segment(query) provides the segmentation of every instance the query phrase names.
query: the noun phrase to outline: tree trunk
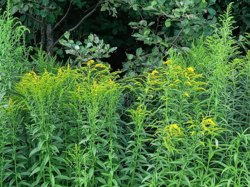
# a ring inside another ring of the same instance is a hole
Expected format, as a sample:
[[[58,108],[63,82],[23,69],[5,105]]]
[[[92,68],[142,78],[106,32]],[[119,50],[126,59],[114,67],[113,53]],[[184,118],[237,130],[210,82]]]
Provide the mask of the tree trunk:
[[[52,24],[47,24],[46,35],[47,39],[47,43],[46,50],[49,55],[50,53],[51,58],[53,55],[53,48],[54,42],[53,33],[53,29]]]
[[[41,26],[41,41],[42,49],[44,49],[45,41],[45,25],[43,23],[43,17],[42,19],[41,23],[42,21]]]

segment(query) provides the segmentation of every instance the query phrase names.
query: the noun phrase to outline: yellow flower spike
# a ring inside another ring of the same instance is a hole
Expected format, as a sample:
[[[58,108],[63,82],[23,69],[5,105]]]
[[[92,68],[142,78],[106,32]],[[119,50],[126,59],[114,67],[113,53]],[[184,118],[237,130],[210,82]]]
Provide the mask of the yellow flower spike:
[[[157,126],[153,125],[148,125],[148,127],[159,128]]]
[[[170,83],[172,84],[167,85],[170,86],[174,86],[174,84]]]
[[[188,121],[184,124],[190,124],[188,123],[193,124],[193,120],[189,120],[191,121]]]
[[[179,82],[181,81],[178,79],[174,81],[174,83]]]
[[[207,119],[206,122],[211,125],[215,126],[216,124],[211,120],[213,119]]]
[[[180,70],[182,70],[181,65],[180,67],[179,65],[175,67],[175,69]]]
[[[167,145],[166,137],[163,137],[164,144],[168,150],[169,152],[170,150],[168,143]]]
[[[62,73],[62,71],[61,67],[58,71],[58,75],[59,77]]]
[[[97,81],[94,81],[93,86],[95,89],[97,86]]]
[[[194,74],[195,69],[193,68],[195,67],[188,67],[187,69],[189,72]]]
[[[196,90],[200,90],[207,91],[207,90],[201,87],[197,87]]]
[[[27,76],[31,77],[33,75],[31,73],[27,73]]]
[[[107,67],[103,64],[96,64],[95,67],[105,68]]]
[[[196,127],[196,125],[192,125],[186,128],[191,128]]]
[[[14,99],[10,98],[9,99],[10,104],[13,104],[13,100]]]
[[[87,63],[88,66],[94,63],[94,60],[89,60]]]
[[[195,133],[195,131],[190,132],[191,135],[193,136]]]
[[[67,70],[71,69],[70,68],[70,64],[67,65]]]
[[[169,65],[170,64],[172,60],[168,60],[162,63],[165,64]]]
[[[189,80],[190,80],[190,78],[187,73],[186,71],[185,73],[185,77]]]
[[[201,141],[200,140],[201,146],[202,144],[205,148],[205,143]]]
[[[158,71],[154,70],[154,72],[153,70],[151,74],[154,76],[156,73],[160,73]]]
[[[114,82],[111,78],[109,81],[110,84],[114,83]]]
[[[183,94],[188,97],[190,97],[188,93]]]
[[[185,83],[188,84],[191,86],[192,84],[188,81]]]
[[[207,128],[205,123],[203,122],[202,121],[202,126],[205,131],[210,131],[209,128]]]

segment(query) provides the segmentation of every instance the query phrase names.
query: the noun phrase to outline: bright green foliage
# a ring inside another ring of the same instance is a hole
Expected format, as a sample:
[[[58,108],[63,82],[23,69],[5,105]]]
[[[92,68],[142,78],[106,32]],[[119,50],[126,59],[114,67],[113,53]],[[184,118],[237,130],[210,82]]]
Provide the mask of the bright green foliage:
[[[233,35],[235,35],[241,37],[247,32],[249,32],[250,26],[249,16],[250,6],[249,8],[250,2],[247,0],[236,1],[224,0],[217,0],[215,3],[214,9],[216,12],[216,14],[222,14],[223,12],[227,7],[230,3],[230,2],[234,2],[234,4],[232,6],[232,15],[234,16],[234,20],[236,21],[238,29],[236,32],[238,33]]]
[[[118,72],[110,73],[110,67],[92,60],[83,63],[82,67],[71,69],[69,63],[66,67],[54,68],[51,72],[41,70],[38,75],[34,72],[27,73],[15,84],[16,94],[10,96],[0,111],[0,165],[0,186],[58,186],[125,187],[196,186],[250,186],[250,167],[249,161],[250,151],[249,137],[250,107],[250,87],[250,52],[245,57],[233,59],[234,55],[239,55],[238,50],[232,37],[232,20],[229,9],[222,18],[222,24],[212,36],[205,39],[194,42],[190,51],[184,56],[180,55],[173,50],[169,51],[170,58],[166,61],[161,61],[163,65],[150,72],[145,72],[134,78],[123,78],[118,80]],[[37,61],[41,62],[44,57],[41,52]],[[72,46],[71,42],[69,47],[79,50],[76,46]],[[137,53],[143,52],[138,49]]]
[[[132,35],[137,40],[152,47],[150,51],[137,52],[135,56],[131,55],[127,55],[128,59],[124,66],[123,71],[127,72],[127,76],[134,76],[144,71],[151,71],[157,67],[160,67],[162,62],[168,54],[170,48],[173,47],[175,51],[188,50],[193,39],[201,37],[202,35],[207,36],[211,35],[214,29],[210,26],[215,26],[217,19],[215,16],[216,13],[212,6],[216,1],[194,0],[175,1],[165,0],[141,1],[130,1],[126,1],[134,10],[140,12],[142,20],[137,22],[130,22],[130,27],[138,31]],[[209,14],[206,20],[204,16],[205,13]]]
[[[4,14],[0,16],[0,72],[0,103],[6,92],[7,89],[11,89],[13,81],[15,80],[17,75],[20,75],[26,68],[26,72],[29,65],[28,60],[28,56],[30,49],[27,49],[25,45],[24,35],[28,30],[17,21],[17,19],[11,17],[9,13],[5,12]]]
[[[44,51],[42,49],[42,45],[35,55],[31,57],[33,60],[32,64],[34,64],[34,71],[38,73],[39,74],[44,73],[46,71],[50,72],[57,73],[59,66],[60,68],[60,63],[58,62],[56,63],[57,56],[52,57]]]
[[[94,174],[98,172],[97,166],[101,164],[103,168],[102,172],[107,174],[107,180],[113,181],[113,174],[110,174],[110,169],[113,173],[117,167],[117,159],[115,155],[118,155],[119,145],[115,138],[118,131],[120,131],[115,124],[117,120],[117,114],[116,110],[121,92],[121,86],[114,82],[116,78],[115,73],[109,73],[108,68],[102,64],[91,65],[95,62],[91,60],[82,69],[71,70],[69,64],[67,68],[60,68],[57,74],[53,74],[46,71],[39,76],[34,72],[26,74],[21,81],[15,87],[17,91],[23,97],[12,97],[6,112],[8,115],[3,116],[3,124],[7,123],[8,129],[15,129],[12,136],[13,142],[13,150],[17,142],[23,140],[27,145],[18,151],[18,156],[10,154],[17,154],[16,150],[10,152],[3,152],[4,158],[13,158],[9,162],[14,162],[14,169],[10,166],[5,167],[2,172],[4,181],[11,185],[8,181],[14,176],[16,176],[12,182],[18,186],[22,179],[27,179],[26,175],[31,177],[29,181],[32,181],[33,186],[42,186],[46,185],[55,186],[60,184],[69,185],[66,181],[60,180],[61,176],[64,179],[75,179],[70,177],[71,168],[66,165],[73,166],[72,175],[76,175],[75,183],[81,187],[82,176],[79,172],[79,165],[74,165],[74,155],[71,159],[66,156],[65,151],[77,144],[87,147],[85,160],[89,168],[86,172],[88,172],[89,180],[89,184],[95,184],[100,179]],[[25,114],[25,122],[21,121],[14,121],[16,111],[21,111],[21,114]],[[24,164],[15,161],[19,158],[30,162],[25,163],[25,168],[20,168],[20,164]],[[4,160],[2,165],[6,164],[9,160]],[[25,133],[20,132],[25,128]],[[4,119],[10,119],[6,123]],[[20,105],[15,105],[15,103],[20,103]],[[6,142],[11,137],[6,138]],[[68,152],[69,156],[73,155]]]
[[[96,35],[90,34],[86,40],[84,42],[85,46],[84,47],[80,41],[77,41],[75,44],[74,41],[69,39],[71,33],[67,32],[64,35],[67,40],[67,41],[63,39],[60,40],[60,44],[66,47],[68,49],[64,51],[68,54],[69,54],[73,55],[77,57],[74,61],[72,60],[71,59],[72,65],[78,65],[80,68],[82,62],[86,62],[92,59],[95,59],[98,63],[103,62],[99,59],[103,58],[107,58],[111,56],[109,54],[117,49],[117,47],[110,48],[110,44],[104,44],[104,41],[99,39]]]

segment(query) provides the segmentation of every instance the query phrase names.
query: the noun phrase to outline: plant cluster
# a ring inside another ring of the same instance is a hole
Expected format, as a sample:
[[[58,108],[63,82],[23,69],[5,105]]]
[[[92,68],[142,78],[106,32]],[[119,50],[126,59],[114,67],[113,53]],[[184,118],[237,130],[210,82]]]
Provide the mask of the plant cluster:
[[[236,43],[232,36],[233,24],[229,5],[228,11],[221,18],[221,24],[216,26],[219,28],[212,36],[195,41],[190,51],[180,55],[173,50],[169,52],[170,58],[166,61],[162,61],[162,65],[152,71],[144,72],[136,77],[129,77],[119,78],[119,72],[110,72],[110,66],[104,64],[100,61],[84,58],[86,48],[69,40],[68,32],[65,36],[68,41],[60,41],[81,61],[81,65],[72,67],[69,62],[65,67],[59,67],[53,63],[57,60],[39,51],[35,71],[24,72],[19,81],[15,80],[13,91],[6,96],[0,108],[0,187],[11,186],[20,187],[24,186],[61,187],[65,186],[126,187],[191,186],[250,186],[249,168],[250,144],[248,143],[250,136],[248,125],[250,121],[250,73],[250,52],[244,57],[240,57]],[[99,40],[95,42],[96,37],[92,34],[85,45],[99,44]],[[99,50],[108,53],[109,49],[102,45]],[[93,50],[92,57],[96,54]]]

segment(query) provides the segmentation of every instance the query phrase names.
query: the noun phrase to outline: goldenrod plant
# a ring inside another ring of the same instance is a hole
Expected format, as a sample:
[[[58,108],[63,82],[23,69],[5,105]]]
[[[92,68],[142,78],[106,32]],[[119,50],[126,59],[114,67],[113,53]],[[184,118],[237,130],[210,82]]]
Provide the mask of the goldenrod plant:
[[[187,53],[181,55],[170,49],[168,60],[162,62],[161,66],[152,71],[143,73],[136,77],[119,78],[119,72],[111,72],[110,66],[94,59],[87,59],[76,66],[69,63],[64,66],[55,65],[56,59],[52,58],[48,62],[48,56],[40,50],[38,54],[36,68],[25,73],[16,80],[14,86],[15,94],[6,94],[0,109],[0,187],[12,186],[73,187],[154,187],[167,186],[171,187],[196,186],[250,186],[249,168],[250,148],[249,142],[250,102],[250,52],[244,57],[239,55],[238,50],[231,35],[232,23],[230,7],[222,18],[219,30],[210,37],[199,39],[193,43],[193,48]]]
[[[0,19],[0,57],[1,55],[0,62],[0,102],[5,95],[7,91],[12,89],[12,83],[16,80],[19,75],[28,70],[30,64],[28,61],[29,53],[32,48],[26,48],[25,41],[25,33],[30,31],[26,27],[21,25],[21,22],[18,21],[17,18],[13,18],[9,12],[10,7],[8,2],[7,10],[1,14]]]

